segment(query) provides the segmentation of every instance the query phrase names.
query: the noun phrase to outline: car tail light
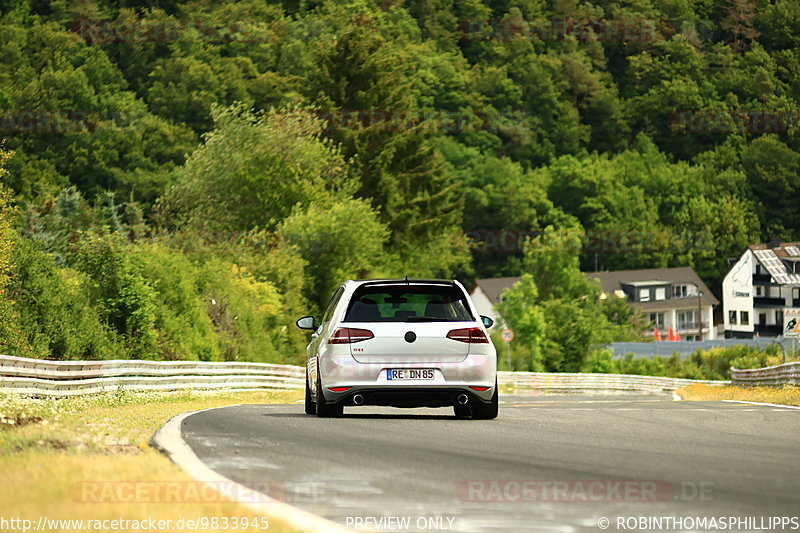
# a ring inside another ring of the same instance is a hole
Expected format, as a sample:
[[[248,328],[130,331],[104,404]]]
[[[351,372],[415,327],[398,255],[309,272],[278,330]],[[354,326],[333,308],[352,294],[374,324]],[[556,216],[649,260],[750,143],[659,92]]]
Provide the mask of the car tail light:
[[[467,343],[489,343],[488,339],[481,328],[474,327],[472,328],[463,328],[451,330],[447,335],[447,338]]]
[[[334,331],[329,340],[328,343],[333,344],[346,344],[359,342],[374,338],[374,334],[369,330],[354,328],[339,328]]]
[[[471,389],[481,392],[486,391],[490,389],[490,387],[486,386],[470,386]]]
[[[347,386],[344,386],[340,387],[329,387],[329,390],[333,392],[343,392],[350,389],[352,387]]]

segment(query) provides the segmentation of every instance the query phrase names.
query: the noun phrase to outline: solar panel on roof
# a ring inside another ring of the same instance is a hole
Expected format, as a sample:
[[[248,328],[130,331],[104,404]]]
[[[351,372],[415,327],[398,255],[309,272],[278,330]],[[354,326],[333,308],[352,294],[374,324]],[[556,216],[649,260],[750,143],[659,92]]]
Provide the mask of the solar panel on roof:
[[[786,246],[785,249],[788,255],[793,257],[800,256],[800,249],[796,246]]]
[[[758,260],[762,264],[773,279],[779,284],[800,283],[800,274],[790,273],[784,264],[772,250],[754,250],[753,252]]]

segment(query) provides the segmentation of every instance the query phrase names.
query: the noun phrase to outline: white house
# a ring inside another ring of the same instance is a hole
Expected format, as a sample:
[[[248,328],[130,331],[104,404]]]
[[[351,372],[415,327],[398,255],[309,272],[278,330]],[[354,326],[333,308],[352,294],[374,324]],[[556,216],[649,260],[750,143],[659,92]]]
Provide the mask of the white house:
[[[782,335],[788,315],[797,316],[800,305],[800,242],[784,243],[773,241],[766,244],[758,244],[750,245],[733,265],[723,280],[722,288],[724,329],[724,337],[737,338],[751,338],[755,336],[777,336]]]

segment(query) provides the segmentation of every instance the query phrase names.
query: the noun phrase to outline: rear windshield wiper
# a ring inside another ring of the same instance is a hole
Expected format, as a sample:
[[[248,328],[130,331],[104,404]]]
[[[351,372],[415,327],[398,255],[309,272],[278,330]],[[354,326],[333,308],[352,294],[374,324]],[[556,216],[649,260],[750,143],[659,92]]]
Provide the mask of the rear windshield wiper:
[[[451,319],[438,317],[424,316],[409,316],[411,317],[406,317],[405,322],[433,322],[450,321],[454,321]]]

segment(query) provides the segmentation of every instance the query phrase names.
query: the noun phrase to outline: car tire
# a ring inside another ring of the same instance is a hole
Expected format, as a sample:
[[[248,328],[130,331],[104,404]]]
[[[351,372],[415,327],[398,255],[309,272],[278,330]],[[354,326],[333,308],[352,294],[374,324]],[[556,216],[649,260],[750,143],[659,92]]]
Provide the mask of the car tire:
[[[497,418],[498,414],[498,405],[499,407],[497,382],[496,380],[494,393],[491,400],[491,403],[487,404],[481,403],[477,403],[472,406],[472,415],[474,420],[488,420]]]
[[[326,404],[322,390],[321,379],[318,376],[317,383],[316,414],[321,418],[333,418],[342,416],[343,412],[343,404]]]
[[[316,404],[314,401],[312,396],[308,379],[308,376],[306,376],[305,385],[305,414],[312,415],[316,414]]]

